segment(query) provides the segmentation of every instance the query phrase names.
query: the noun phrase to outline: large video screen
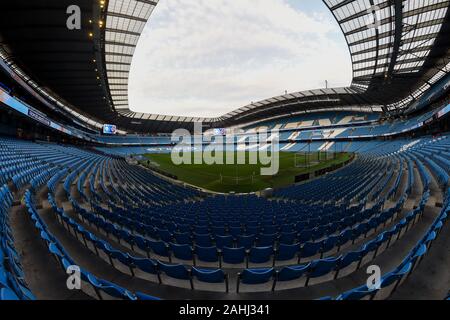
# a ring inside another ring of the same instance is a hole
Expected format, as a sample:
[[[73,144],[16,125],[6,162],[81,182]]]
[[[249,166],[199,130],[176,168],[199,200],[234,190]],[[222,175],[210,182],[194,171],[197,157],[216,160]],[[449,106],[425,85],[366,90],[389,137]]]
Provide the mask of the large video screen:
[[[439,117],[437,118],[440,118],[444,116],[445,115],[450,112],[450,104],[448,105],[440,111],[439,111],[437,116]]]
[[[103,134],[110,135],[115,135],[117,132],[117,127],[115,125],[105,124],[103,127]]]
[[[226,129],[222,128],[216,128],[218,129],[214,129],[214,135],[218,136],[222,136],[226,135]]]

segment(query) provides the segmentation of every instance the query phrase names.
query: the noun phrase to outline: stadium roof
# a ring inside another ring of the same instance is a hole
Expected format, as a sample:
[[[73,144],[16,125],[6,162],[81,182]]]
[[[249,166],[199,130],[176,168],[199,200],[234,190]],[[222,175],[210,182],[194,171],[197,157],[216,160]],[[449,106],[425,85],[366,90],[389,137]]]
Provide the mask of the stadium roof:
[[[338,108],[370,111],[401,112],[412,102],[450,70],[450,23],[449,0],[324,0],[325,5],[330,9],[340,26],[348,44],[353,64],[353,82],[350,88],[324,89],[292,93],[250,104],[218,118],[210,119],[137,113],[130,111],[128,103],[128,77],[133,54],[141,33],[158,1],[146,0],[82,0],[76,1],[82,12],[82,30],[70,30],[66,27],[67,9],[74,2],[70,0],[16,0],[3,3],[0,13],[0,56],[34,87],[56,100],[61,108],[82,120],[98,126],[105,122],[117,124],[121,128],[131,131],[169,132],[177,128],[192,128],[194,122],[201,121],[212,127],[226,126],[253,121],[277,115],[287,115],[305,111]]]
[[[398,0],[324,0],[340,25],[348,44],[353,64],[353,85],[360,88],[369,93],[383,90],[385,98],[383,100],[387,110],[402,109],[411,101],[401,99],[412,94],[426,82],[432,80],[433,76],[442,69],[448,71],[449,28],[448,24],[450,0],[410,0],[406,1]]]

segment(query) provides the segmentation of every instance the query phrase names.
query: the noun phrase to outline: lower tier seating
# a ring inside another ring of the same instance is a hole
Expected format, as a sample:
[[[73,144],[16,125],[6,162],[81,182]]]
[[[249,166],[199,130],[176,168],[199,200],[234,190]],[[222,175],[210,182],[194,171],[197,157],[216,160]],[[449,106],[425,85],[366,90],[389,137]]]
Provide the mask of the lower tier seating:
[[[23,218],[32,223],[36,238],[54,258],[63,275],[72,267],[79,267],[85,296],[100,299],[170,299],[168,288],[176,288],[180,297],[214,297],[257,298],[269,293],[282,296],[292,294],[309,299],[388,299],[417,269],[444,227],[450,208],[449,175],[448,177],[450,140],[448,135],[437,139],[425,137],[412,144],[404,140],[372,143],[359,148],[357,160],[342,169],[306,183],[278,190],[270,200],[253,195],[239,196],[215,196],[177,185],[154,175],[142,167],[129,164],[119,158],[69,146],[28,142],[4,138],[0,139],[1,182],[5,185],[0,189],[0,225],[1,229],[0,286],[2,299],[40,299],[39,281],[27,282],[27,268],[23,268],[10,220],[12,209],[24,210]],[[382,265],[383,275],[378,286],[368,287],[364,277],[367,266],[378,263]],[[362,285],[354,288],[354,282]]]

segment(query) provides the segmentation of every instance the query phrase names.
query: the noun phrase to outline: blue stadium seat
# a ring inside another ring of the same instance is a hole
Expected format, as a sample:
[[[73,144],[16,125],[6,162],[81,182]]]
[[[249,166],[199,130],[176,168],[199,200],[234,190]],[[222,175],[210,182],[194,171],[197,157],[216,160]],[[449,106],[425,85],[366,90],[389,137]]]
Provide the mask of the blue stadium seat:
[[[269,247],[254,247],[250,249],[247,259],[247,268],[249,267],[249,263],[258,264],[266,263],[270,261],[273,257],[273,255],[274,251],[272,246],[267,246]]]
[[[232,264],[239,264],[244,263],[246,255],[246,251],[244,247],[237,248],[233,248],[225,247],[222,250],[222,261],[223,263]]]
[[[194,251],[197,257],[198,261],[211,263],[215,263],[215,262],[219,263],[219,268],[221,268],[221,260],[216,246],[207,247],[195,246],[195,247]]]
[[[241,273],[238,274],[238,277],[236,291],[238,294],[240,290],[240,283],[252,285],[259,284],[263,284],[269,282],[273,277],[276,271],[272,268],[268,269],[246,269]]]
[[[285,282],[294,280],[299,279],[308,273],[310,269],[311,264],[309,263],[304,265],[290,266],[284,267],[276,272],[276,276],[273,288],[272,289],[274,292],[277,282]]]
[[[187,245],[175,244],[171,243],[170,245],[170,249],[172,252],[174,257],[180,260],[188,261],[192,261],[192,262],[195,266],[195,260],[194,251],[191,246]]]
[[[158,261],[159,270],[164,273],[168,276],[176,279],[183,280],[189,280],[190,282],[191,289],[194,289],[191,275],[191,271],[184,266],[185,265],[177,264],[173,265],[164,263],[160,261]]]
[[[310,279],[320,277],[329,273],[336,270],[336,266],[338,265],[340,258],[340,257],[336,258],[331,258],[318,260],[313,262],[310,267],[305,285],[306,286],[308,286],[309,282]]]
[[[291,260],[295,258],[298,260],[298,256],[300,248],[300,244],[285,244],[281,243],[276,251],[274,265],[276,260],[277,261],[287,261]]]
[[[208,269],[193,267],[192,270],[192,276],[198,280],[202,282],[211,283],[224,283],[225,285],[225,292],[227,292],[228,294],[229,288],[229,282],[228,275],[224,273],[222,269]]]
[[[221,250],[225,247],[233,247],[233,237],[230,235],[226,235],[228,236],[216,236],[215,239],[216,244],[217,248]]]
[[[299,259],[298,258],[298,263],[300,263],[302,258],[308,258],[314,256],[320,252],[322,245],[322,243],[320,242],[306,242],[302,247],[300,250]]]

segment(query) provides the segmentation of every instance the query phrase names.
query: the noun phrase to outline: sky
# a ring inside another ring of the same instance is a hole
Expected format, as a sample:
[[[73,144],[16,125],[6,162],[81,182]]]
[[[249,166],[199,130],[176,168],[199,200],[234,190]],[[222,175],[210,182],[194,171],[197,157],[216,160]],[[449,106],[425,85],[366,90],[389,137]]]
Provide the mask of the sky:
[[[351,81],[351,60],[345,40],[338,25],[324,3],[318,0],[160,0],[144,30],[136,49],[131,68],[129,84],[129,95],[130,109],[136,112],[170,115],[200,117],[218,117],[248,104],[290,92],[321,88],[325,87],[325,79],[333,87],[348,86]]]

